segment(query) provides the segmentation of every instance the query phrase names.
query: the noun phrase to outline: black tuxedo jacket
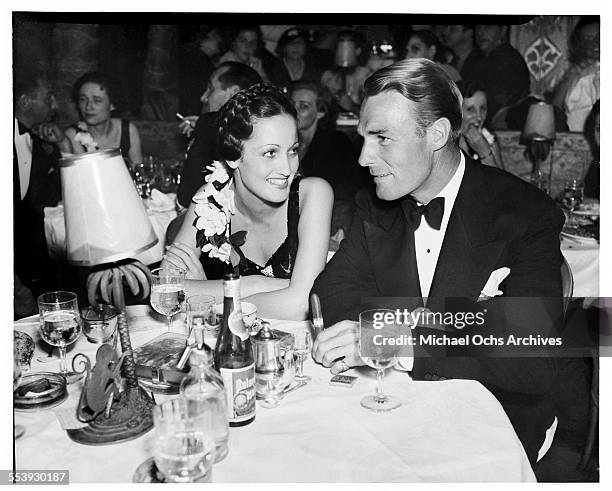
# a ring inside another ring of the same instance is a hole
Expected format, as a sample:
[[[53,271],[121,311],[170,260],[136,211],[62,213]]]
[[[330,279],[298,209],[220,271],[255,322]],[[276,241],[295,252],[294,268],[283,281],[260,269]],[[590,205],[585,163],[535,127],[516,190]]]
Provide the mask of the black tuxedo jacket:
[[[32,141],[32,160],[30,178],[28,190],[23,200],[21,199],[18,163],[14,147],[13,186],[14,264],[15,272],[26,286],[33,289],[35,295],[43,290],[56,287],[53,275],[57,274],[55,269],[57,265],[48,256],[44,230],[44,207],[55,206],[61,199],[61,186],[58,166],[59,152],[55,145],[43,141],[35,135],[31,135]]]
[[[549,197],[531,185],[503,171],[476,163],[467,157],[465,173],[449,221],[430,291],[429,301],[449,297],[462,297],[476,302],[492,271],[505,267],[511,268],[511,274],[499,285],[505,297],[540,297],[554,300],[547,304],[549,318],[562,318],[561,256],[558,237],[563,224],[563,214]],[[320,295],[326,325],[346,319],[357,320],[365,298],[378,297],[421,297],[414,247],[414,234],[408,226],[402,208],[402,200],[388,202],[378,199],[373,193],[362,191],[357,195],[357,210],[349,233],[336,254],[316,281],[312,290]],[[502,404],[526,450],[531,462],[535,462],[538,450],[555,415],[553,390],[557,375],[557,364],[554,358],[499,358],[436,356],[414,358],[413,378],[419,380],[437,380],[441,378],[457,378],[478,380],[495,394]],[[549,336],[554,326],[536,322],[526,328]],[[487,303],[494,312],[497,297]],[[497,326],[501,333],[505,326]]]
[[[184,207],[188,207],[193,197],[199,188],[205,183],[204,176],[205,167],[211,163],[216,159],[215,147],[216,133],[218,128],[217,119],[218,112],[209,112],[201,115],[194,130],[194,139],[186,158],[181,176],[181,181],[177,193],[178,202]]]

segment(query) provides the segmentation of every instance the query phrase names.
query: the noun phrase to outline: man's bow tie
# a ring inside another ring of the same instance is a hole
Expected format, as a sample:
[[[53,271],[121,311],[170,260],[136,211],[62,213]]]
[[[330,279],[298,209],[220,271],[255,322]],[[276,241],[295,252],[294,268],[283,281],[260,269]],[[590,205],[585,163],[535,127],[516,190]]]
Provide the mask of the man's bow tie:
[[[428,224],[433,228],[440,231],[444,210],[444,197],[439,197],[435,198],[426,205],[419,206],[412,197],[408,196],[402,201],[402,208],[407,219],[413,230],[415,230],[419,227],[421,220],[421,216],[424,216]]]

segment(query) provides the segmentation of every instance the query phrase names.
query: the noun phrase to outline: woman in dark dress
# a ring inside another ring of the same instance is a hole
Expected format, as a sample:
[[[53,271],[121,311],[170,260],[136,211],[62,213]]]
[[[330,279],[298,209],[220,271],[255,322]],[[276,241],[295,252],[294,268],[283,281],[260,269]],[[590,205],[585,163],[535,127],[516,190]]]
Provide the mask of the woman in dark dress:
[[[174,243],[168,249],[162,265],[171,265],[188,270],[186,286],[186,296],[202,293],[214,295],[219,301],[223,296],[220,274],[231,264],[242,274],[241,295],[257,305],[260,314],[267,317],[304,320],[308,312],[308,296],[314,280],[324,268],[328,250],[333,191],[324,180],[317,178],[295,178],[299,166],[296,115],[294,107],[276,87],[258,84],[234,95],[220,110],[216,146],[221,161],[210,166],[206,184],[196,194]],[[246,232],[246,241],[232,239],[231,246],[227,240],[242,231]],[[212,262],[213,266],[225,263],[215,273],[208,265]],[[200,260],[202,252],[208,255],[203,266]]]
[[[284,90],[288,90],[291,84],[298,81],[308,81],[315,82],[319,80],[322,72],[322,69],[310,55],[308,51],[308,34],[295,26],[285,31],[279,40],[277,50],[278,57],[272,69],[269,74],[270,81]]]
[[[68,127],[65,131],[66,138],[60,146],[60,150],[65,154],[79,154],[99,150],[120,148],[123,157],[128,165],[142,163],[143,159],[140,138],[138,130],[134,124],[126,119],[112,117],[112,113],[119,107],[119,92],[116,83],[112,77],[100,72],[90,72],[82,76],[75,84],[72,91],[73,98],[79,112],[81,119],[75,126]]]

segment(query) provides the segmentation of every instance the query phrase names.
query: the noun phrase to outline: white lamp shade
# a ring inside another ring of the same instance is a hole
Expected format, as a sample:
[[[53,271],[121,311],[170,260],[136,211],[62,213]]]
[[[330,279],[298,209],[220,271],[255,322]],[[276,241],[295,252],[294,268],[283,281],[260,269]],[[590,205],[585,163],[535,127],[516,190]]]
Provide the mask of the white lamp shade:
[[[555,140],[555,128],[554,109],[552,105],[544,102],[538,102],[530,105],[523,132],[523,136],[528,139],[539,140]]]
[[[71,156],[61,160],[60,167],[66,234],[66,244],[67,258],[70,263],[81,266],[90,266],[117,261],[132,257],[154,246],[158,241],[142,201],[138,194],[119,150],[115,149]]]

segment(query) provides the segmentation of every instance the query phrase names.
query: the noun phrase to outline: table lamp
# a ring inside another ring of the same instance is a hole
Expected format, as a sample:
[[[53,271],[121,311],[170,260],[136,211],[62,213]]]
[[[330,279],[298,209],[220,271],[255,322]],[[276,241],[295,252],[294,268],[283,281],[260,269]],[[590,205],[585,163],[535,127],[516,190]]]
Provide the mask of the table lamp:
[[[552,105],[542,101],[530,104],[521,139],[527,142],[527,156],[533,164],[531,178],[531,182],[538,187],[546,191],[550,188],[550,180],[551,176],[552,162],[549,167],[549,171],[547,177],[542,174],[541,165],[549,157],[555,138],[555,128],[554,109]]]
[[[133,439],[153,428],[152,411],[154,403],[146,392],[138,385],[127,322],[123,289],[124,275],[132,289],[134,278],[139,278],[138,290],[146,297],[150,292],[150,272],[146,266],[130,258],[154,246],[158,241],[145,209],[119,150],[115,149],[70,156],[60,160],[60,170],[62,193],[64,202],[67,254],[68,262],[80,266],[95,266],[87,279],[88,301],[97,307],[99,291],[103,300],[116,306],[121,312],[118,321],[118,333],[124,358],[120,364],[127,388],[120,394],[119,400],[110,404],[108,410],[91,421],[84,428],[67,430],[69,438],[80,443],[95,445],[109,444]],[[96,377],[88,375],[82,392],[90,391]],[[100,367],[100,371],[111,367]]]

